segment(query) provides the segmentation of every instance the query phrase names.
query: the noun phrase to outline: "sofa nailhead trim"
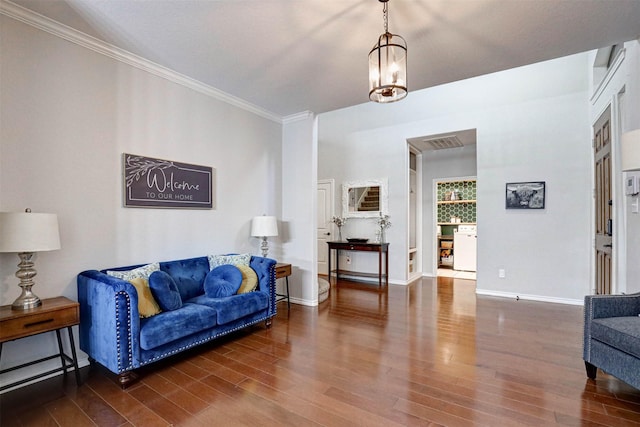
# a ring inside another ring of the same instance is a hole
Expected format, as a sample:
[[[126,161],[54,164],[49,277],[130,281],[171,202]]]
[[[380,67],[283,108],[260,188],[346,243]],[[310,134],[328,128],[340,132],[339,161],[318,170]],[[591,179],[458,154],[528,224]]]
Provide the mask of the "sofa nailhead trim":
[[[115,315],[116,321],[117,355],[118,371],[121,373],[133,369],[132,339],[131,330],[131,310],[130,299],[127,293],[123,291],[120,291],[115,294],[115,307],[116,311]],[[122,367],[121,362],[121,350],[120,329],[121,323],[118,316],[120,299],[119,296],[123,296],[126,303],[127,315],[127,323],[128,361],[129,366],[125,368]]]
[[[166,353],[161,354],[154,357],[153,358],[141,363],[140,366],[146,365],[155,361],[181,352],[185,350],[212,340],[221,336],[243,329],[247,327],[268,319],[273,316],[268,315],[264,317],[256,320],[252,322],[215,335],[205,339],[202,339],[196,342],[193,342],[187,345]]]

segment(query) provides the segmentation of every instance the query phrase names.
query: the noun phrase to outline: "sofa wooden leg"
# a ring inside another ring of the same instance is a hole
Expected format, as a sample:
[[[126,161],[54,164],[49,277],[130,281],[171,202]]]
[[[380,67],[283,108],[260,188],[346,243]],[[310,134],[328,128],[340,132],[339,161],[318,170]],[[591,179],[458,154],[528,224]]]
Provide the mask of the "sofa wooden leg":
[[[589,378],[595,380],[596,378],[597,371],[597,367],[588,362],[585,361],[585,366],[588,379]]]
[[[269,318],[265,320],[265,325],[267,329],[271,328],[272,324],[272,318]]]
[[[133,371],[127,371],[119,374],[117,379],[120,386],[123,390],[130,386],[132,384],[137,380],[138,376],[138,375],[133,372]]]

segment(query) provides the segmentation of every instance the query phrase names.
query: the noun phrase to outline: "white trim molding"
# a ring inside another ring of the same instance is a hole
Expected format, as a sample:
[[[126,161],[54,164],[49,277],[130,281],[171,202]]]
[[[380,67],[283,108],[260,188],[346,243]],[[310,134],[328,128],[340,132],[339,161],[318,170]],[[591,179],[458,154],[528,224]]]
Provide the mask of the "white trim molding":
[[[284,123],[283,118],[279,115],[264,109],[206,84],[110,44],[65,25],[16,4],[6,0],[0,0],[0,13],[21,22],[116,60],[188,88],[280,124]]]
[[[600,82],[589,100],[593,106],[598,100],[613,77],[618,69],[624,61],[626,49],[622,48],[617,54],[603,79]]]
[[[302,112],[286,116],[282,118],[282,122],[284,125],[312,118],[314,118],[314,113],[310,111],[304,111]]]
[[[479,295],[490,296],[514,299],[515,300],[527,300],[543,302],[556,303],[570,305],[577,305],[581,306],[585,304],[583,300],[579,300],[563,298],[557,298],[539,295],[521,294],[514,293],[510,292],[506,292],[490,290],[476,289],[476,294]]]

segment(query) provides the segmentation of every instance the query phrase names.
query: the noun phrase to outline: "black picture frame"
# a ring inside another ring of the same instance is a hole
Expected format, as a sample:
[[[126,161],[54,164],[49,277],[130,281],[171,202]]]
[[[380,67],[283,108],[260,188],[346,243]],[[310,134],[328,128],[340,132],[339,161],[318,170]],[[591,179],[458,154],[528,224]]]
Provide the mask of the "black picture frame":
[[[544,209],[546,196],[545,191],[546,184],[545,181],[533,181],[529,182],[520,182],[506,183],[505,204],[505,209]]]

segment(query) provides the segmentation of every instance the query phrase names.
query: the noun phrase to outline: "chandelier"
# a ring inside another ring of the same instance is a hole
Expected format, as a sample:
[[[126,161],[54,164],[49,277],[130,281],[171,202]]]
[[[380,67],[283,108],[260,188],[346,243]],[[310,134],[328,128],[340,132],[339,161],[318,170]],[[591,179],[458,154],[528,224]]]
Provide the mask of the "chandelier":
[[[369,97],[371,101],[382,103],[388,103],[397,101],[406,97],[407,93],[407,47],[406,42],[403,37],[395,34],[391,34],[388,30],[388,0],[379,0],[383,5],[384,33],[378,37],[378,41],[371,50],[369,54]]]

